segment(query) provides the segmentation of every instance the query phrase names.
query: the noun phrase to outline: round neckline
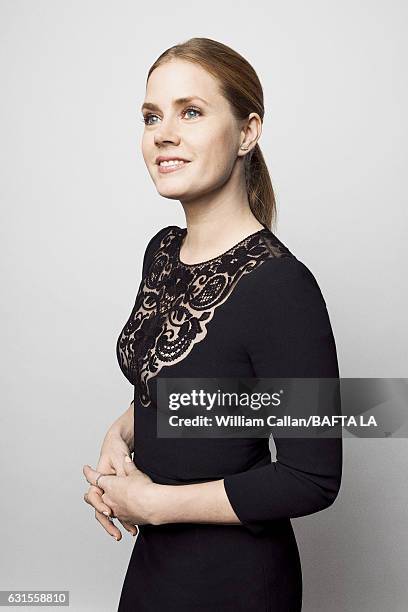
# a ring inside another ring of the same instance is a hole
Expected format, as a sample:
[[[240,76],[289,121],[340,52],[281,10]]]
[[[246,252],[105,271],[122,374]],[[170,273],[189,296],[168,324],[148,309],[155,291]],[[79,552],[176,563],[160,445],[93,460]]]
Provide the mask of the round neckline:
[[[179,238],[176,251],[176,255],[177,263],[184,267],[188,268],[192,268],[210,263],[229,253],[250,238],[267,230],[269,231],[269,229],[266,225],[262,223],[263,228],[256,231],[248,235],[224,252],[210,259],[204,261],[191,264],[184,263],[180,258],[180,253],[183,240],[187,233],[187,228],[179,228],[180,232]]]

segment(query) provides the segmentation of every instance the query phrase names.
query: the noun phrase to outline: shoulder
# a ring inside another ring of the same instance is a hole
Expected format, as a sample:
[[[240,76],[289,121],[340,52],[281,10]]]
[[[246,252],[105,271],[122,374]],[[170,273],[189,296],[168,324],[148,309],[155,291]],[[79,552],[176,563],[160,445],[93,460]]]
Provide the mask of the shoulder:
[[[163,238],[168,234],[174,230],[180,231],[179,227],[175,225],[170,225],[163,228],[158,231],[149,239],[145,249],[143,261],[143,276],[145,273],[149,265],[152,260],[154,254],[159,248]]]
[[[162,238],[173,229],[179,230],[181,229],[177,226],[173,225],[169,225],[161,229],[152,236],[147,243],[145,251],[149,251],[159,246]]]
[[[289,252],[282,256],[268,258],[257,268],[246,276],[245,289],[254,299],[263,301],[266,297],[272,300],[281,302],[286,300],[297,301],[302,301],[303,303],[321,301],[325,304],[323,296],[318,283],[313,273],[306,264],[291,253]]]
[[[275,372],[281,372],[280,376],[337,376],[337,361],[334,338],[327,306],[315,276],[306,264],[294,256],[287,256],[268,259],[248,276],[244,291],[241,295],[239,317],[242,344],[257,363],[257,372],[264,372],[262,361],[268,367],[273,362]]]
[[[261,232],[260,241],[264,249],[268,250],[268,256],[262,260],[261,265],[255,267],[248,276],[248,284],[252,290],[264,291],[269,289],[272,290],[279,288],[283,290],[284,288],[301,290],[311,288],[309,289],[319,290],[317,281],[313,273],[303,261],[297,257],[287,245],[279,239],[277,235],[268,228],[265,232]]]

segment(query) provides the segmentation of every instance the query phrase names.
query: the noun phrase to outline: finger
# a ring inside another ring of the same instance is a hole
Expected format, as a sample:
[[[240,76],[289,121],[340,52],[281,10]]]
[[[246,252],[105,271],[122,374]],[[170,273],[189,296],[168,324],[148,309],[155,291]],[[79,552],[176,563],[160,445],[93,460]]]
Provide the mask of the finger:
[[[120,522],[129,533],[131,533],[132,536],[136,536],[138,533],[138,528],[137,526],[125,521],[120,521]]]
[[[95,516],[96,520],[100,523],[105,530],[118,541],[120,541],[122,537],[122,533],[109,518],[95,510]]]
[[[130,456],[126,455],[124,458],[123,465],[126,475],[130,475],[138,471],[138,469]]]
[[[111,516],[112,514],[111,508],[101,499],[102,495],[102,490],[97,487],[91,486],[89,490],[84,494],[84,498],[85,502],[92,506],[99,512],[107,516]]]
[[[111,460],[102,460],[100,458],[95,468],[99,473],[115,475],[115,472],[114,467]]]
[[[112,463],[115,470],[116,476],[122,477],[126,476],[126,473],[124,467],[124,455],[117,458],[115,456],[115,458]]]
[[[125,463],[125,459],[126,455],[121,455],[120,457],[116,458],[115,459],[113,463],[115,471],[117,476],[121,476],[123,477],[129,475],[132,470],[132,468],[125,467],[132,464],[126,462]],[[139,470],[138,469],[133,462],[132,458],[131,460],[133,465],[136,470],[137,471]]]
[[[83,466],[83,473],[86,479],[91,485],[98,486],[96,483],[96,478],[101,474],[95,470],[90,466],[86,464],[86,465]]]
[[[107,517],[103,514],[102,514],[95,510],[95,518],[109,534],[119,541],[122,535],[120,531],[109,517]]]
[[[106,487],[110,479],[114,478],[114,476],[102,474],[86,464],[83,468],[83,472],[89,484],[100,488],[104,490]]]
[[[112,506],[114,505],[112,501],[106,493],[102,494],[102,499],[106,505],[110,508],[111,512],[109,518],[115,518],[121,522],[121,523],[125,528],[128,532],[135,536],[138,532],[137,526],[136,526],[132,523],[131,522],[119,519],[114,513]]]

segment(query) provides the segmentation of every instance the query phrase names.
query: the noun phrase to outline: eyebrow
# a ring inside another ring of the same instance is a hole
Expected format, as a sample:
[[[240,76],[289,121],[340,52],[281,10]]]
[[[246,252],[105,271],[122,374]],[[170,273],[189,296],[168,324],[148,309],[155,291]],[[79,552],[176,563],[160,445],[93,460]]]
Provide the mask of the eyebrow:
[[[205,104],[209,105],[209,103],[205,100],[199,96],[193,95],[195,96],[192,96],[184,97],[173,100],[173,105],[175,106],[179,106],[190,102],[196,99],[200,100]],[[143,109],[154,110],[152,111],[160,110],[158,106],[152,103],[148,102],[144,102],[140,110],[143,111]]]

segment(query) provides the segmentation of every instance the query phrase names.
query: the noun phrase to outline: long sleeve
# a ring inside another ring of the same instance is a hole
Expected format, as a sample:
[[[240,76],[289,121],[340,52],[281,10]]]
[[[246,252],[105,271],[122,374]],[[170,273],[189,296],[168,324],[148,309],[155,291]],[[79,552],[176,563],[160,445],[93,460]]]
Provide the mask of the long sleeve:
[[[255,377],[338,378],[339,373],[335,343],[325,302],[314,276],[304,264],[294,257],[283,257],[269,260],[250,275],[245,286],[245,311],[241,322],[242,340],[252,363]],[[285,438],[276,436],[274,440],[276,448],[276,460],[269,465],[224,477],[224,486],[231,505],[241,522],[254,532],[262,530],[259,524],[277,519],[298,517],[314,513],[330,506],[335,500],[340,488],[342,469],[342,438]]]

